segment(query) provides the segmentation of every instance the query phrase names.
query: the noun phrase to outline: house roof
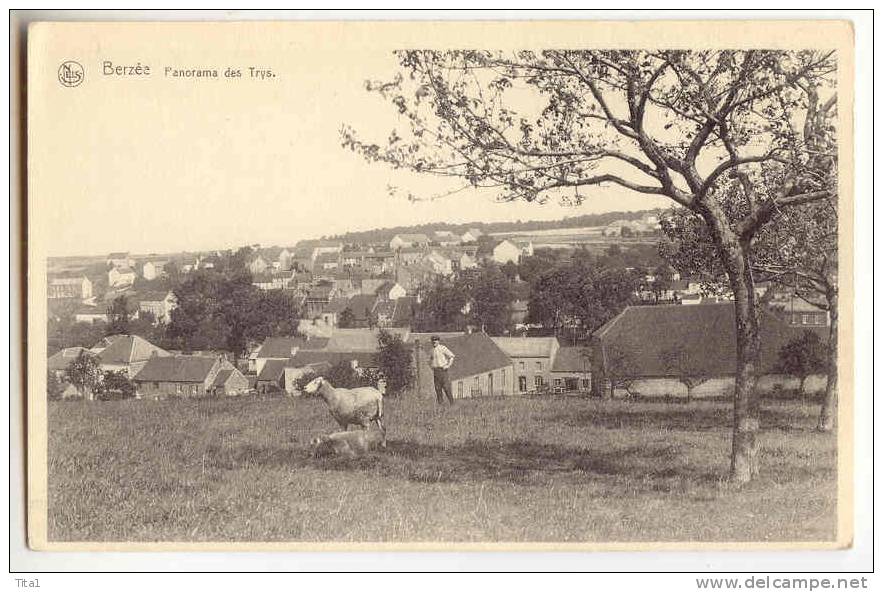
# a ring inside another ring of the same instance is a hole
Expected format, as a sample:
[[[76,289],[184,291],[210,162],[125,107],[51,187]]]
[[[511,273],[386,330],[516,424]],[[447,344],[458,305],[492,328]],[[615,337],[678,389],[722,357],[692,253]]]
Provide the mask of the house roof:
[[[167,290],[165,291],[151,291],[139,292],[136,299],[140,302],[159,302],[163,301],[171,295],[173,296],[173,292]]]
[[[212,387],[219,387],[223,386],[234,372],[235,370],[232,368],[220,369],[212,383]]]
[[[473,333],[455,337],[443,338],[441,342],[453,352],[455,356],[453,364],[449,371],[450,379],[459,379],[494,370],[511,365],[510,358],[495,343],[490,337],[482,333]],[[426,347],[427,356],[430,348]]]
[[[68,347],[57,352],[48,358],[47,367],[49,371],[58,371],[67,369],[70,364],[79,356],[81,352],[90,351],[85,348],[81,347]]]
[[[121,275],[130,274],[134,275],[135,271],[131,268],[126,266],[122,266],[120,267],[115,267],[110,270],[109,273],[117,273]]]
[[[572,346],[560,347],[555,355],[551,369],[554,372],[581,372],[591,370],[591,362],[590,355],[592,350],[588,347]]]
[[[258,381],[277,381],[284,374],[284,369],[289,361],[289,359],[270,359],[265,362],[257,378]]]
[[[308,295],[307,297],[313,299],[324,299],[329,297],[334,290],[334,286],[314,286],[309,288]]]
[[[288,361],[285,366],[295,368],[312,367],[318,371],[321,371],[321,366],[326,365],[330,367],[342,362],[348,362],[356,359],[359,366],[365,368],[377,367],[376,353],[367,351],[340,352],[330,351],[300,351]]]
[[[416,305],[416,298],[411,296],[404,296],[395,300],[395,310],[393,314],[393,325],[399,325],[410,322],[414,315],[414,309]]]
[[[354,352],[373,352],[378,350],[378,338],[379,330],[375,329],[345,329],[335,328],[332,333],[325,350],[328,351],[345,352],[349,353]],[[407,331],[402,329],[390,328],[386,331],[400,335],[404,340],[407,336]]]
[[[675,364],[692,368],[694,372],[710,376],[733,375],[736,367],[735,312],[733,302],[707,304],[640,306],[630,307],[596,331],[593,336],[602,346],[603,363],[610,363],[611,356],[624,356],[624,363],[638,376],[672,376],[679,373]],[[777,362],[781,347],[801,334],[805,327],[791,327],[772,311],[761,311],[760,326],[760,372],[770,372]],[[824,339],[827,327],[812,328]]]
[[[374,313],[380,316],[382,315],[386,317],[391,319],[395,312],[396,304],[396,300],[381,300],[376,303],[374,310]]]
[[[113,252],[108,255],[108,259],[117,259],[128,258],[130,253],[126,252]]]
[[[549,357],[553,354],[556,337],[492,337],[491,339],[510,357]]]
[[[346,298],[334,298],[327,304],[322,308],[323,312],[328,313],[341,313],[347,306],[350,300]]]
[[[323,349],[328,343],[328,338],[312,337],[307,338],[298,336],[293,337],[267,337],[260,348],[257,353],[257,358],[269,358],[286,359],[291,357],[293,348],[302,349]]]
[[[388,293],[397,283],[388,279],[387,279],[374,290],[374,294]]]
[[[78,276],[74,277],[54,277],[50,279],[50,285],[78,285],[89,279],[84,276]]]
[[[373,310],[378,298],[374,295],[356,294],[348,300],[346,307],[351,310],[356,320],[365,320],[368,318],[368,314]]]
[[[140,372],[134,377],[134,381],[147,382],[181,382],[194,383],[205,382],[214,366],[218,362],[217,358],[201,356],[170,356],[150,358]]]
[[[169,357],[169,353],[136,335],[113,336],[111,343],[99,354],[100,362],[107,364],[126,364],[153,359],[155,357]]]

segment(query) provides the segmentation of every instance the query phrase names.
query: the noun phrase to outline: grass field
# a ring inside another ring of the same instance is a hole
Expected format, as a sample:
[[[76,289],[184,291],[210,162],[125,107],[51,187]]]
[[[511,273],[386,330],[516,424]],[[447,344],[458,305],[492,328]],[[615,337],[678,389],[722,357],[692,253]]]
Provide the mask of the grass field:
[[[358,459],[313,458],[307,445],[312,437],[335,427],[321,399],[257,399],[49,403],[49,539],[55,541],[560,541],[802,541],[834,539],[836,527],[836,436],[813,432],[816,407],[789,400],[765,403],[762,472],[753,483],[740,488],[727,483],[730,407],[724,400],[683,403],[610,401],[550,397],[460,401],[453,409],[438,409],[430,401],[387,401],[386,416],[390,440],[387,451]]]

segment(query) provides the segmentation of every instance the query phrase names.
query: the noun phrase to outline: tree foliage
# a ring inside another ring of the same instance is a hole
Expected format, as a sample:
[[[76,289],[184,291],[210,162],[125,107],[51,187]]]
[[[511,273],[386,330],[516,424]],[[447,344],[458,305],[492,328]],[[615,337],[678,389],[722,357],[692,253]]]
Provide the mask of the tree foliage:
[[[528,313],[528,319],[560,331],[570,327],[579,327],[584,334],[594,331],[633,302],[638,280],[636,273],[625,270],[602,267],[587,259],[580,259],[560,264],[542,273],[532,282]]]
[[[250,273],[241,269],[242,262],[229,262],[219,272],[213,269],[193,271],[173,290],[179,305],[171,312],[171,322],[167,331],[169,338],[181,348],[190,350],[221,349],[230,351],[239,357],[245,352],[249,342],[260,341],[269,336],[289,336],[297,334],[299,322],[299,310],[291,296],[280,290],[261,290],[252,285]]]
[[[82,350],[78,356],[68,367],[66,374],[68,381],[75,386],[83,397],[91,400],[101,387],[102,374],[98,357],[94,354],[86,350]]]
[[[50,400],[56,400],[60,399],[64,388],[64,384],[58,377],[56,373],[52,371],[47,371],[47,398]]]
[[[124,371],[108,371],[104,373],[100,388],[97,394],[99,400],[116,400],[133,398],[135,395],[135,386]]]
[[[415,371],[411,350],[406,346],[400,336],[381,329],[378,334],[378,351],[377,355],[379,372],[386,385],[386,394],[392,396],[398,396],[404,392],[415,382]]]
[[[780,350],[776,369],[780,372],[800,378],[800,392],[805,394],[805,382],[810,375],[825,372],[827,351],[819,336],[814,332],[806,330],[798,337],[785,344]]]
[[[108,323],[106,331],[108,335],[123,334],[129,334],[130,330],[128,326],[133,315],[130,305],[128,297],[123,294],[113,299],[107,310]]]
[[[515,295],[512,283],[496,264],[487,264],[480,267],[477,272],[449,278],[438,276],[434,282],[421,288],[420,299],[414,318],[414,330],[425,332],[463,331],[468,324],[492,335],[501,335],[509,330],[511,322],[511,303]]]

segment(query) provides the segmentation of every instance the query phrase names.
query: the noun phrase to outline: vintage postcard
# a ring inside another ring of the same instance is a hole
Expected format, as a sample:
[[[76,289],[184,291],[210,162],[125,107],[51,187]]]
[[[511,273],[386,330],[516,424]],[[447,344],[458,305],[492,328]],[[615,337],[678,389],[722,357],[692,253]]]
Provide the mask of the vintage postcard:
[[[853,31],[841,21],[417,22],[34,23],[27,38],[28,544],[37,550],[498,550],[839,549],[851,546],[853,527],[852,363]]]

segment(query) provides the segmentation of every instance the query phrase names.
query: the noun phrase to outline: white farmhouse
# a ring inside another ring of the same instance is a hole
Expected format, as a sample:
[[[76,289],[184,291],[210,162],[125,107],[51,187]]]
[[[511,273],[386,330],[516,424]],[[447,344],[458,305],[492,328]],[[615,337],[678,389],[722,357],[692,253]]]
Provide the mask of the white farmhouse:
[[[118,288],[130,286],[134,283],[136,277],[133,269],[126,267],[113,267],[108,273],[108,285],[112,288]]]
[[[532,242],[521,243],[509,239],[505,239],[495,246],[493,250],[493,260],[500,264],[504,264],[508,262],[518,263],[523,256],[532,256],[534,252]]]

